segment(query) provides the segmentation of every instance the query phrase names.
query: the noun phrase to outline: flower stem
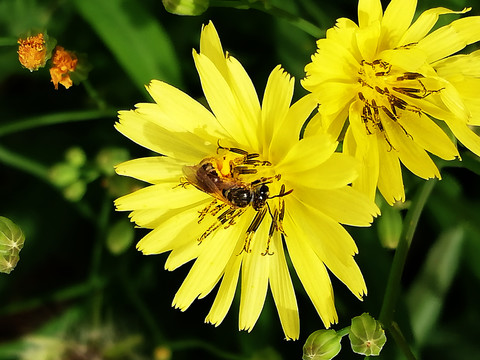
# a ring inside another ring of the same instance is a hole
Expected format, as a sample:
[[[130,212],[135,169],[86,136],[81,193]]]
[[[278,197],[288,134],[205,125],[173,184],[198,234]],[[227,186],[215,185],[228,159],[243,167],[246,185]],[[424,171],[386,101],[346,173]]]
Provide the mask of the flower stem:
[[[397,323],[396,322],[392,322],[391,326],[389,329],[389,331],[396,343],[401,349],[405,356],[406,356],[407,360],[416,360],[415,356],[411,350]]]
[[[1,37],[0,40],[0,46],[16,46],[17,44],[17,40],[16,38],[8,37]]]
[[[263,1],[239,0],[232,0],[228,1],[222,0],[213,0],[209,3],[211,7],[231,7],[239,9],[255,9],[285,20],[317,39],[322,37],[326,32],[312,23],[296,15],[291,13],[286,10],[267,3]]]
[[[0,147],[0,162],[18,169],[35,176],[45,181],[49,182],[48,177],[48,168],[41,164],[35,161],[13,152],[1,146]]]
[[[0,137],[10,134],[26,130],[28,130],[44,126],[65,123],[92,120],[116,116],[116,110],[110,109],[104,109],[100,110],[93,110],[77,111],[65,112],[42,115],[15,121],[6,124],[0,127]]]
[[[167,345],[173,350],[185,350],[189,348],[200,348],[210,353],[216,357],[219,358],[231,360],[244,360],[249,359],[252,357],[243,356],[236,353],[232,353],[224,351],[209,343],[196,339],[189,340],[183,340],[173,341]]]
[[[407,214],[405,219],[401,236],[394,257],[388,280],[383,302],[380,313],[379,320],[383,325],[385,329],[389,330],[399,346],[403,350],[404,346],[398,342],[402,337],[396,335],[402,333],[394,331],[399,330],[397,325],[393,323],[393,317],[401,286],[401,280],[408,253],[420,216],[428,198],[437,180],[432,179],[425,182],[417,193]],[[405,344],[408,349],[408,344]]]

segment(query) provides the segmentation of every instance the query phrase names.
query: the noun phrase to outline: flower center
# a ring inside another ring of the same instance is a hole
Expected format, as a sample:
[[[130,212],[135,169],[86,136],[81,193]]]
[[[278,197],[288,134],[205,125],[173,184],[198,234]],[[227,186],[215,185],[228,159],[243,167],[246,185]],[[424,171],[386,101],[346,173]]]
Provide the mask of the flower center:
[[[368,135],[381,132],[392,149],[393,147],[389,140],[385,131],[385,123],[390,121],[396,124],[402,129],[406,136],[411,137],[399,121],[405,111],[413,112],[421,116],[422,112],[421,108],[411,103],[412,99],[420,100],[439,92],[443,89],[431,90],[424,85],[425,76],[419,73],[413,72],[405,72],[380,59],[369,62],[362,60],[358,73],[358,81],[361,86],[361,90],[357,93],[358,98],[363,104],[362,106],[361,117]]]
[[[272,255],[269,249],[271,240],[276,230],[284,233],[282,225],[285,211],[285,204],[283,198],[293,190],[285,191],[285,186],[281,184],[279,194],[271,195],[271,186],[277,187],[281,178],[281,174],[275,174],[270,161],[260,159],[258,153],[250,153],[244,150],[236,148],[226,148],[219,145],[216,156],[203,159],[198,165],[183,167],[186,180],[182,182],[183,187],[190,184],[215,198],[206,207],[199,212],[198,224],[213,221],[198,239],[199,244],[213,233],[222,228],[226,229],[235,224],[238,217],[245,213],[250,206],[256,211],[255,216],[246,231],[246,235],[242,252],[251,252],[250,245],[255,233],[268,213],[271,219],[271,223],[265,251],[261,255]],[[276,202],[270,206],[267,201],[279,197],[278,204]]]

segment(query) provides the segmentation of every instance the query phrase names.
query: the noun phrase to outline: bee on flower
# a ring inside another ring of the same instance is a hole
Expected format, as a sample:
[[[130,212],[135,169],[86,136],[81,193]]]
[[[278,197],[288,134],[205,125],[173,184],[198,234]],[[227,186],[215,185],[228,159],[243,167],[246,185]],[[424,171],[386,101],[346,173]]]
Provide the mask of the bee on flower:
[[[309,131],[326,131],[337,139],[346,127],[342,152],[358,158],[363,165],[360,175],[353,183],[354,187],[369,195],[373,200],[377,187],[388,203],[406,200],[400,163],[420,178],[440,178],[440,172],[428,152],[446,160],[452,160],[460,157],[457,148],[450,138],[448,131],[470,150],[480,156],[480,137],[475,134],[470,126],[480,126],[480,101],[477,90],[480,85],[480,51],[465,54],[453,55],[466,46],[480,40],[480,16],[461,18],[431,32],[440,15],[449,14],[463,14],[471,10],[453,11],[442,7],[430,9],[424,12],[412,23],[417,4],[416,0],[392,0],[383,13],[380,0],[360,0],[358,4],[358,24],[347,18],[339,18],[334,27],[328,30],[325,38],[317,41],[318,50],[312,57],[312,62],[305,67],[306,75],[301,84],[315,96],[320,105],[316,116]]]
[[[171,251],[164,267],[171,271],[195,259],[187,276],[174,298],[172,305],[184,311],[198,298],[204,298],[220,283],[213,305],[205,321],[219,326],[232,304],[238,281],[241,276],[239,329],[251,331],[262,310],[268,288],[272,293],[286,339],[299,338],[299,319],[296,298],[286,260],[287,252],[306,291],[326,327],[337,321],[332,287],[327,269],[338,278],[360,299],[366,294],[366,285],[353,256],[358,252],[354,241],[341,224],[368,227],[379,210],[373,202],[349,185],[357,176],[357,163],[353,157],[335,152],[337,144],[330,135],[321,133],[299,140],[302,125],[317,105],[315,97],[308,95],[291,105],[295,80],[278,65],[270,74],[261,105],[251,80],[239,61],[224,51],[213,23],[203,26],[200,41],[200,52],[193,50],[193,58],[211,111],[178,89],[160,81],[152,81],[147,88],[155,103],[138,103],[135,110],[121,111],[116,129],[135,142],[161,155],[131,160],[116,166],[117,173],[143,180],[151,185],[115,200],[117,210],[130,212],[131,220],[141,227],[152,229],[136,246],[145,254],[156,254]]]

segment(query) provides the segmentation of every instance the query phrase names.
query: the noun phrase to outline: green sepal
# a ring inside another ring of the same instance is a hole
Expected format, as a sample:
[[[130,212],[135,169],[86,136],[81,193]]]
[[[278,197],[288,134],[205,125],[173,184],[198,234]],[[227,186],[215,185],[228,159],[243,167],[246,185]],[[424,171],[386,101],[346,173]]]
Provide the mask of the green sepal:
[[[19,260],[19,252],[23,247],[25,239],[25,236],[20,227],[7,218],[0,216],[0,272],[8,274],[15,268]]]

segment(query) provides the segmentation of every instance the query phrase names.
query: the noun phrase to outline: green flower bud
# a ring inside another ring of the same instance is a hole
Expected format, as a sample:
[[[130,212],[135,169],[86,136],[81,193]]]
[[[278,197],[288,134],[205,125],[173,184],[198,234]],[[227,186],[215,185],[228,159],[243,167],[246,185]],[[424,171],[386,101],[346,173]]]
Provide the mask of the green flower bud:
[[[19,251],[23,248],[25,237],[21,229],[9,219],[0,216],[0,272],[9,274],[15,267],[19,260]]]
[[[115,255],[119,255],[125,252],[134,241],[134,228],[128,220],[122,219],[115,223],[110,229],[107,235],[106,243],[107,247],[111,253]]]
[[[333,358],[340,352],[341,348],[341,344],[340,344],[342,337],[336,333],[336,331],[332,329],[327,330],[318,330],[311,334],[307,339],[304,345],[303,350],[303,360],[328,360]]]
[[[103,149],[97,154],[96,159],[96,164],[99,169],[104,175],[111,176],[115,174],[114,166],[122,162],[127,161],[130,157],[129,151],[127,149],[116,147],[109,147]]]
[[[78,180],[80,176],[80,172],[78,168],[70,163],[58,163],[50,168],[49,175],[50,180],[57,186],[62,187],[68,186]]]
[[[79,201],[84,195],[86,193],[87,187],[85,182],[81,180],[79,180],[67,186],[63,189],[63,194],[66,199],[73,202]]]
[[[400,209],[394,206],[388,205],[382,208],[382,216],[378,220],[378,232],[380,240],[383,246],[391,249],[395,249],[400,239],[401,234],[403,225],[403,221],[400,213]]]
[[[352,350],[356,353],[368,356],[375,356],[379,355],[386,341],[385,333],[381,326],[381,324],[368,314],[365,313],[360,316],[353,318],[349,334]]]
[[[79,147],[72,147],[67,150],[65,154],[65,158],[68,163],[78,167],[85,165],[87,158],[86,154],[85,154],[84,150]]]
[[[207,10],[209,6],[209,0],[162,0],[164,6],[167,11],[173,14],[180,15],[196,16],[201,14]]]

